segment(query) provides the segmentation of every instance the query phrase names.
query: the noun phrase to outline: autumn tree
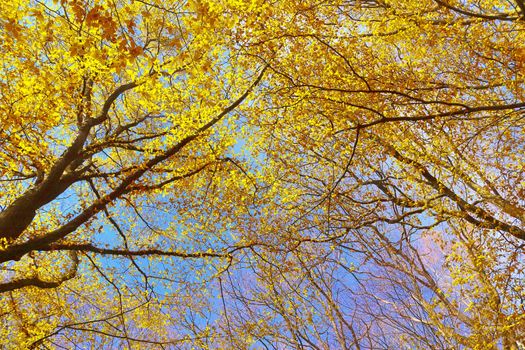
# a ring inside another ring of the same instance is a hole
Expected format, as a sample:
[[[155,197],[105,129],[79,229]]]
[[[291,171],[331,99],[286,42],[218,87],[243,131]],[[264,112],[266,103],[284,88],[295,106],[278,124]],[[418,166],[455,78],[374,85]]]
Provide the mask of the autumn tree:
[[[279,226],[272,232],[281,249],[266,250],[258,269],[272,289],[260,291],[251,301],[266,298],[269,308],[279,310],[290,347],[346,348],[519,348],[524,336],[522,293],[524,221],[523,183],[523,59],[520,39],[523,35],[522,2],[500,1],[365,1],[304,3],[299,1],[285,4],[271,19],[250,30],[243,44],[254,56],[268,62],[274,88],[266,96],[271,106],[249,121],[258,132],[259,147],[264,150],[265,178],[273,180],[279,195],[272,200],[279,205]],[[241,287],[231,288],[232,299],[239,299]],[[264,334],[266,324],[257,329]]]
[[[160,346],[170,344],[209,342],[212,332],[206,324],[190,320],[169,324],[178,315],[203,318],[208,296],[205,286],[211,276],[232,260],[235,247],[226,229],[236,215],[244,193],[252,187],[240,164],[232,157],[234,146],[241,141],[240,107],[259,85],[264,73],[263,62],[247,58],[232,49],[228,36],[237,19],[224,17],[204,2],[78,1],[20,1],[2,3],[1,142],[1,178],[2,182],[0,224],[2,275],[2,348],[95,346]],[[212,237],[203,231],[210,226],[219,233]],[[205,216],[211,222],[200,230],[199,225]],[[177,259],[194,259],[179,267]]]
[[[487,0],[235,1],[80,0],[46,1],[18,0],[1,4],[1,107],[2,111],[0,201],[2,346],[8,348],[256,348],[369,349],[416,348],[518,348],[525,337],[523,301],[523,249],[525,212],[523,198],[523,114],[524,6],[522,1]]]

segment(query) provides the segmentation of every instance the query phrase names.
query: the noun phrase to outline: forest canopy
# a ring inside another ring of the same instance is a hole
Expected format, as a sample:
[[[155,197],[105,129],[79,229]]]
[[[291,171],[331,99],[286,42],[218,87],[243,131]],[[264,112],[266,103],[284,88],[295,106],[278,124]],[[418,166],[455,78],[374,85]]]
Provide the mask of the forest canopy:
[[[525,3],[521,0],[9,0],[0,5],[0,349],[525,349],[525,116]]]

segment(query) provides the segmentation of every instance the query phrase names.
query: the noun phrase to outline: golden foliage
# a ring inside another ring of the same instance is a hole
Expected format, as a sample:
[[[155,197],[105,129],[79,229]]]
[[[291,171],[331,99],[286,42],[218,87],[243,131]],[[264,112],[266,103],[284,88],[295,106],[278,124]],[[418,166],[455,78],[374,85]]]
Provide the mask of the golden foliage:
[[[520,349],[525,341],[523,268],[525,231],[524,186],[524,3],[520,0],[433,0],[267,1],[263,0],[185,1],[135,0],[19,0],[0,3],[0,184],[0,264],[0,348],[322,348]]]

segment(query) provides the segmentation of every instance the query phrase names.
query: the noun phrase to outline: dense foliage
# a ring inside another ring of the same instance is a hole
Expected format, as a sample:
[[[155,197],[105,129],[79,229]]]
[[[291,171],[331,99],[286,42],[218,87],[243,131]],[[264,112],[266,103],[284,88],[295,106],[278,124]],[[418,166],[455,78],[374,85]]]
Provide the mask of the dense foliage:
[[[90,348],[375,349],[522,349],[525,342],[525,199],[525,6],[522,0],[181,0],[13,0],[0,3],[0,241],[0,347],[8,349]]]

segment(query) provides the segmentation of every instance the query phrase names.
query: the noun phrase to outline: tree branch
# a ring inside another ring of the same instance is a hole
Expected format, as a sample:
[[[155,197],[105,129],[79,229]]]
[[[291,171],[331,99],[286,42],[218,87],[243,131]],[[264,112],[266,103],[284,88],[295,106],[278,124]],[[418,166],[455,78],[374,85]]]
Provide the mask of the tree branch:
[[[186,137],[170,148],[167,149],[164,153],[152,158],[123,179],[119,185],[111,192],[95,202],[74,218],[62,226],[47,234],[19,244],[12,245],[0,253],[0,263],[11,260],[16,260],[25,254],[31,251],[40,249],[67,236],[92,218],[110,203],[129,191],[130,185],[140,178],[148,171],[158,164],[168,159],[177,153],[188,144],[200,136],[232,111],[244,101],[253,89],[261,81],[268,66],[266,65],[261,71],[255,80],[244,93],[220,113],[198,129],[195,133]],[[35,214],[33,213],[29,222],[18,232],[18,236],[29,225]],[[118,96],[118,94],[112,94],[113,102]],[[123,88],[119,88],[120,93],[127,91]],[[2,227],[0,218],[0,230]]]
[[[107,99],[104,104],[101,112],[97,118],[87,120],[84,124],[79,127],[79,131],[74,141],[51,168],[47,176],[34,187],[30,188],[8,206],[5,210],[0,213],[0,238],[5,238],[11,241],[19,237],[24,230],[30,225],[36,214],[36,210],[55,199],[59,195],[65,191],[75,180],[72,176],[63,176],[67,168],[74,162],[78,162],[77,167],[82,160],[77,160],[79,154],[83,147],[92,127],[101,123],[106,120],[110,108],[114,101],[122,94],[126,91],[139,85],[134,82],[119,86]]]
[[[37,249],[40,251],[75,251],[90,252],[105,255],[109,255],[129,257],[131,256],[135,257],[148,256],[167,256],[185,258],[202,258],[206,257],[227,258],[231,258],[231,253],[207,252],[196,252],[190,253],[178,251],[167,251],[154,248],[141,250],[133,250],[109,248],[104,248],[98,247],[90,243],[81,243],[77,244],[71,243],[57,243]]]

